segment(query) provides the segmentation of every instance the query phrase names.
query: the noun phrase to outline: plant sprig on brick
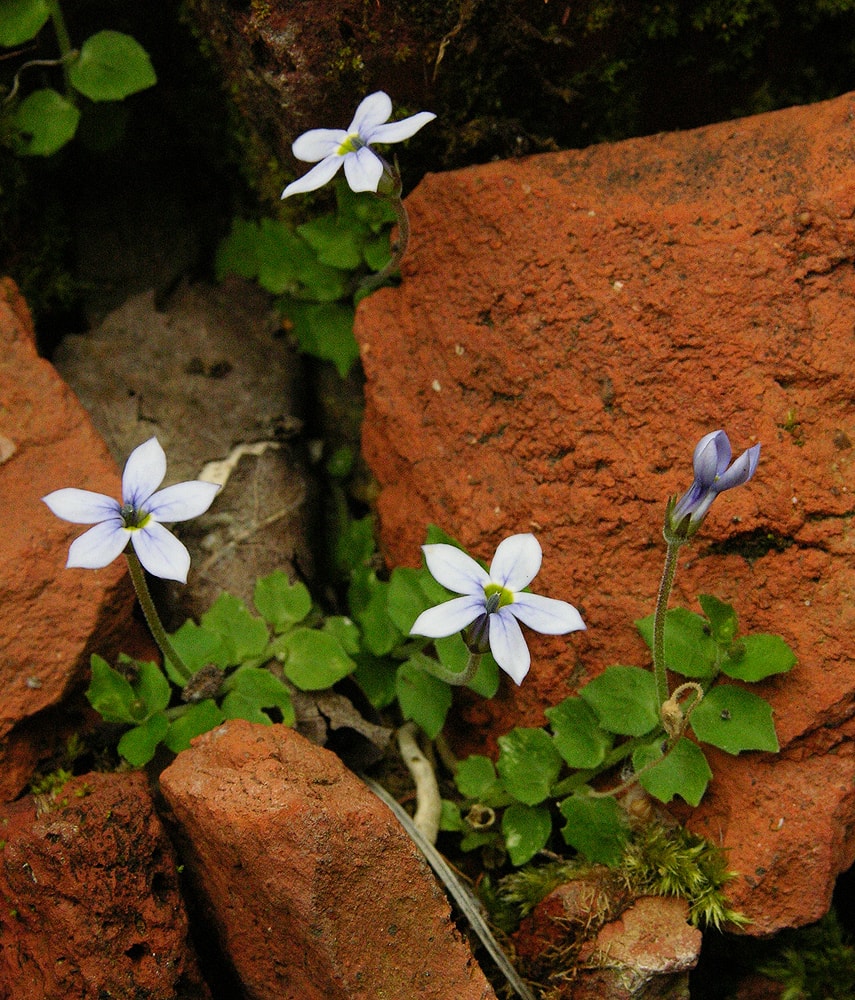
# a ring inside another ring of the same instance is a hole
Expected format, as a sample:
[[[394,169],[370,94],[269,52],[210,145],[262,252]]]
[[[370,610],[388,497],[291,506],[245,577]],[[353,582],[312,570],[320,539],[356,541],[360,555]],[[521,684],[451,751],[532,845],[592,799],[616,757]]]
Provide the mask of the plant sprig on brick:
[[[77,131],[84,103],[120,101],[155,84],[156,75],[146,52],[136,40],[127,34],[111,30],[102,30],[87,38],[78,48],[74,47],[58,0],[15,0],[4,5],[0,25],[0,49],[17,49],[30,43],[50,21],[56,40],[58,55],[53,59],[21,60],[9,89],[0,102],[0,140],[22,156],[51,156],[72,140]],[[44,86],[28,91],[29,71],[54,67],[61,81],[57,87]],[[15,57],[15,51],[3,54],[6,58]]]

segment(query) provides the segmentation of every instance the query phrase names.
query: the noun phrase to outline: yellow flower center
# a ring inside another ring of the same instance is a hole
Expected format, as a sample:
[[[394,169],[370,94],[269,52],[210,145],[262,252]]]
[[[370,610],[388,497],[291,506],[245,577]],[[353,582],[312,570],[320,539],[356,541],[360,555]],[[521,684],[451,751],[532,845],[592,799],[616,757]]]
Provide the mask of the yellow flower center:
[[[347,135],[345,139],[339,147],[336,154],[342,157],[348,154],[356,152],[365,145],[358,133],[352,133]]]
[[[497,611],[514,602],[514,596],[513,592],[495,583],[490,583],[485,586],[484,591],[488,606],[493,606],[493,610]]]

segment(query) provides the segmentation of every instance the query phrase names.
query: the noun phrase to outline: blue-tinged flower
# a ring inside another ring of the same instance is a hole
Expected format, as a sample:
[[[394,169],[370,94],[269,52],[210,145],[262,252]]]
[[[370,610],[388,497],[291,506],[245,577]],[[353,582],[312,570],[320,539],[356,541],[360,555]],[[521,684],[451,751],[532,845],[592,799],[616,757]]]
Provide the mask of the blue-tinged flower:
[[[372,148],[373,143],[394,143],[408,139],[437,116],[429,112],[421,112],[397,122],[387,123],[392,111],[392,101],[386,93],[379,91],[364,98],[359,105],[348,129],[313,129],[299,136],[291,146],[296,159],[317,164],[305,175],[287,186],[281,198],[318,189],[330,180],[343,165],[348,184],[354,192],[372,191],[376,193],[385,172],[393,180],[388,164]]]
[[[687,539],[697,531],[715,497],[725,490],[744,484],[753,476],[759,460],[760,444],[750,447],[730,466],[731,446],[726,433],[720,429],[704,436],[696,446],[693,457],[694,481],[691,487],[679,500],[670,502],[666,520],[666,530],[678,538]]]
[[[463,595],[423,612],[412,626],[411,634],[440,638],[468,628],[467,643],[476,652],[491,651],[498,665],[519,685],[530,668],[530,655],[519,622],[543,634],[559,635],[586,628],[578,611],[568,603],[528,593],[523,590],[536,576],[541,566],[542,552],[540,545],[532,534],[516,534],[499,543],[488,573],[470,556],[453,546],[445,544],[422,545],[428,570],[439,583],[451,591]]]
[[[149,573],[160,578],[186,582],[191,559],[187,549],[161,522],[177,522],[199,516],[208,509],[220,487],[214,484],[198,481],[180,483],[155,492],[166,474],[166,456],[157,439],[153,437],[133,450],[127,461],[122,478],[122,501],[96,492],[72,488],[59,489],[42,498],[55,515],[73,523],[95,525],[71,543],[66,567],[95,569],[105,567],[124,551],[130,540],[140,562]]]

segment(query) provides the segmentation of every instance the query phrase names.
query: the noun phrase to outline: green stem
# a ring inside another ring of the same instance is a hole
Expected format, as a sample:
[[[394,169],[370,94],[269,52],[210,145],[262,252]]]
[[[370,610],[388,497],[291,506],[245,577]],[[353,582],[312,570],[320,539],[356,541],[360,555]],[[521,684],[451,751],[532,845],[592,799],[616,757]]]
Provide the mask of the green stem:
[[[48,0],[47,5],[56,36],[63,64],[63,72],[67,91],[71,90],[68,70],[68,63],[73,50],[66,24],[58,0]]]
[[[678,539],[673,539],[668,541],[665,563],[657,597],[654,618],[653,647],[653,665],[658,702],[661,706],[670,697],[664,654],[664,643],[665,621],[668,604],[676,572],[678,554],[683,541]]]
[[[416,661],[417,665],[426,672],[453,686],[460,686],[468,684],[474,677],[482,659],[482,654],[470,652],[467,664],[463,671],[457,672],[449,670],[437,661],[423,654],[417,654],[411,657],[411,661]]]
[[[358,287],[358,291],[363,294],[372,291],[383,284],[398,268],[405,254],[410,236],[410,229],[409,218],[402,200],[399,195],[398,197],[388,197],[396,215],[398,230],[397,238],[391,246],[392,256],[383,269],[375,274],[367,277],[361,281]]]
[[[191,677],[192,673],[174,649],[162,624],[150,594],[143,569],[135,553],[129,548],[125,553],[129,568],[132,581],[149,628],[164,657],[172,663],[176,670],[185,680]]]

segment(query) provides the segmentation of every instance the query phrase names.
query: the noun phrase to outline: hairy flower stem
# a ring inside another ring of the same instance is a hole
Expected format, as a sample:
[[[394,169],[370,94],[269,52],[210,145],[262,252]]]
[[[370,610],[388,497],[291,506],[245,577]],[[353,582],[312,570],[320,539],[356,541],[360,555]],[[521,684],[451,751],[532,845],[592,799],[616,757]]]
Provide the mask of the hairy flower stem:
[[[400,196],[389,196],[388,199],[395,211],[398,228],[397,238],[391,245],[392,256],[382,270],[362,280],[358,287],[358,291],[362,294],[368,293],[381,286],[398,268],[405,254],[410,236],[410,225],[407,212]]]
[[[437,661],[429,657],[423,655],[418,658],[418,664],[422,669],[448,684],[454,686],[462,686],[468,684],[474,677],[478,669],[483,654],[470,652],[467,664],[463,671],[457,672],[449,670]]]
[[[172,663],[178,673],[185,679],[189,679],[193,674],[177,653],[171,643],[158,615],[145,579],[144,571],[136,555],[129,547],[125,553],[134,587],[148,625],[151,632],[164,657]]]
[[[670,595],[675,577],[679,550],[685,540],[671,536],[668,540],[665,563],[657,597],[654,618],[653,645],[653,666],[656,685],[657,697],[660,706],[669,699],[669,691],[667,673],[664,656],[664,643],[665,621]]]

